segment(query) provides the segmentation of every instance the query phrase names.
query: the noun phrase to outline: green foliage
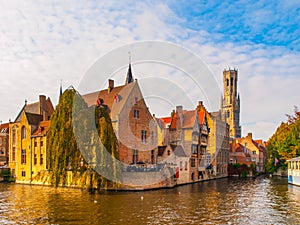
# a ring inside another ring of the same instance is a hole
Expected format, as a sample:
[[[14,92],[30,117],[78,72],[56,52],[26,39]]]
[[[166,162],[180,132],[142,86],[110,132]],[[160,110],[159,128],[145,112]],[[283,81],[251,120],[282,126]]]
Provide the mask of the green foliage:
[[[269,159],[266,165],[266,168],[269,173],[274,173],[280,168],[287,169],[286,160],[296,157],[300,155],[300,113],[295,106],[294,112],[294,116],[288,115],[287,114],[288,120],[287,122],[282,122],[280,126],[278,127],[276,131],[269,140],[267,146]],[[280,161],[275,165],[275,158]]]
[[[55,186],[67,184],[67,171],[70,170],[77,176],[86,172],[84,171],[92,171],[94,178],[97,178],[97,182],[107,186],[109,182],[104,178],[92,170],[92,167],[83,159],[88,159],[87,161],[92,162],[89,160],[95,158],[95,164],[99,166],[104,163],[104,159],[101,155],[103,151],[103,144],[101,149],[101,143],[97,142],[99,136],[107,151],[116,158],[118,158],[117,143],[117,139],[114,133],[109,115],[105,109],[92,107],[88,108],[86,104],[79,94],[73,89],[67,89],[60,98],[60,99],[55,111],[52,115],[51,122],[47,138],[47,164],[50,171],[50,182]],[[111,162],[108,166],[112,172],[116,177],[116,165],[111,165]],[[89,143],[94,143],[97,150],[92,152]],[[95,126],[98,132],[92,132],[93,129],[87,129]],[[88,146],[87,151],[85,151],[86,146]]]
[[[252,164],[248,167],[246,164],[242,164],[236,163],[234,164],[229,164],[228,167],[228,175],[230,176],[234,175],[238,175],[240,177],[247,177],[249,175],[250,171],[252,171],[252,175],[255,175],[256,173],[256,168],[254,164]]]
[[[10,177],[11,173],[10,174],[10,169],[8,168],[2,168],[4,169],[0,169],[0,177]]]
[[[75,138],[73,133],[72,120],[72,109],[74,97],[76,95],[76,91],[73,89],[66,90],[60,98],[59,103],[51,117],[51,122],[47,137],[48,138],[47,153],[47,164],[50,170],[52,170],[51,183],[57,186],[61,183],[62,185],[66,184],[66,170],[76,168],[78,165],[80,157],[80,153],[78,150]],[[86,105],[82,98],[80,104],[77,104],[77,108],[84,109]]]

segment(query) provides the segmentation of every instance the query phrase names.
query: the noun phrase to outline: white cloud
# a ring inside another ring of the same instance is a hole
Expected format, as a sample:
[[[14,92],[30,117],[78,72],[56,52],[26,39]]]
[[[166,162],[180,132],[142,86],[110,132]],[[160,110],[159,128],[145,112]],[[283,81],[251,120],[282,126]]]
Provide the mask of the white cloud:
[[[139,40],[162,40],[174,42],[181,46],[190,50],[202,58],[213,72],[222,89],[222,72],[224,68],[235,67],[239,68],[239,90],[241,94],[242,106],[241,122],[244,126],[244,134],[251,130],[257,138],[268,138],[274,131],[274,127],[284,120],[286,113],[292,113],[293,105],[299,104],[299,95],[296,89],[299,82],[299,52],[293,52],[284,47],[273,47],[262,44],[242,43],[234,43],[225,39],[219,42],[225,36],[219,31],[224,28],[221,20],[216,22],[216,27],[207,28],[204,19],[201,27],[193,29],[184,26],[185,18],[177,16],[173,10],[165,4],[161,3],[122,2],[115,4],[108,2],[64,2],[60,1],[52,2],[44,1],[39,3],[35,1],[2,1],[0,5],[2,10],[0,17],[0,70],[1,78],[0,101],[1,108],[0,120],[6,121],[10,118],[14,119],[26,99],[30,102],[37,101],[39,94],[47,94],[56,104],[59,88],[59,80],[63,79],[64,88],[70,85],[78,86],[83,75],[93,62],[104,54],[117,47]],[[250,18],[246,11],[241,20],[247,20],[248,25],[257,29],[261,20],[257,16]],[[269,17],[270,12],[267,7],[258,12],[260,16]],[[291,34],[294,46],[298,43],[294,30]],[[293,6],[286,6],[287,10],[293,10]],[[224,15],[218,15],[218,19],[222,19]],[[179,82],[184,84],[184,80],[179,78]],[[277,27],[271,35],[275,36]],[[201,19],[198,15],[194,20]],[[208,18],[213,19],[209,14]]]

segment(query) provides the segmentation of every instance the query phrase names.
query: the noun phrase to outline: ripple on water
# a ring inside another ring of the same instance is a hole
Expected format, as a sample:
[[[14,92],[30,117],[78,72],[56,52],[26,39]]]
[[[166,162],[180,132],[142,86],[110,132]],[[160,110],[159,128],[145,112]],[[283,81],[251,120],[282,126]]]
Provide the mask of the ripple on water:
[[[275,178],[271,179],[258,178],[254,179],[223,179],[178,187],[174,189],[143,192],[132,192],[110,193],[98,195],[90,195],[85,191],[63,188],[58,189],[47,187],[0,184],[0,224],[121,224],[300,224],[300,187],[288,186],[286,179]]]

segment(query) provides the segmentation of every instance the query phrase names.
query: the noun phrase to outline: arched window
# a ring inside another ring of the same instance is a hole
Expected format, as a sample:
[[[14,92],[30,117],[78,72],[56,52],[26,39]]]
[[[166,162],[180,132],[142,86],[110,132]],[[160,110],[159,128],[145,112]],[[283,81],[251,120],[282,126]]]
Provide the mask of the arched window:
[[[22,126],[21,131],[21,138],[24,139],[26,138],[26,127],[24,126]]]
[[[12,131],[12,144],[14,145],[16,142],[16,131],[14,128]]]
[[[230,82],[230,86],[233,86],[233,78],[231,78]]]

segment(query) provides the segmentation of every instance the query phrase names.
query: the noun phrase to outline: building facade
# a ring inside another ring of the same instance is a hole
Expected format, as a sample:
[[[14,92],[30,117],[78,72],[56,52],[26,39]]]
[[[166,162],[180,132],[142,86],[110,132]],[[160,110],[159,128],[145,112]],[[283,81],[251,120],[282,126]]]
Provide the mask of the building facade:
[[[155,164],[157,157],[157,134],[158,130],[156,121],[151,114],[146,104],[139,86],[138,81],[133,79],[131,65],[129,64],[125,85],[114,87],[114,81],[110,79],[108,82],[108,88],[100,91],[88,94],[82,96],[88,106],[96,105],[98,100],[109,112],[114,130],[118,140],[118,147],[120,159],[123,163],[130,164],[142,163],[149,164]]]
[[[0,166],[4,166],[8,165],[9,156],[8,152],[9,142],[9,124],[7,123],[3,124],[0,124]]]
[[[200,112],[205,113],[208,122],[208,126],[210,130],[208,137],[208,142],[206,156],[207,164],[211,165],[213,169],[213,173],[218,177],[222,177],[228,175],[227,169],[229,160],[229,126],[226,122],[222,120],[221,113],[219,112],[213,112],[209,113],[204,106],[202,101],[198,101],[197,111]]]
[[[189,182],[193,182],[201,180],[207,175],[207,171],[206,150],[208,138],[209,129],[208,128],[206,116],[205,114],[199,113],[195,110],[183,110],[182,106],[177,106],[175,111],[171,112],[170,123],[168,130],[168,136],[169,144],[177,146],[182,146],[187,157],[189,157],[189,161],[187,166],[189,175]]]
[[[257,172],[261,173],[265,172],[265,165],[267,158],[267,151],[265,145],[262,140],[253,140],[252,135],[252,133],[248,133],[248,135],[244,137],[235,139],[231,141],[230,156],[230,163],[234,163],[245,164],[249,166],[252,164],[255,165],[256,169]]]
[[[179,184],[183,184],[191,182],[190,180],[189,165],[190,157],[187,156],[182,146],[180,145],[172,145],[168,144],[168,145],[158,147],[158,157],[157,162],[160,163],[167,165],[167,166],[172,168],[176,173],[174,175],[176,179],[176,183]]]
[[[51,100],[42,95],[39,96],[39,101],[35,103],[29,104],[25,100],[25,104],[16,118],[15,121],[9,124],[9,167],[10,167],[12,176],[16,178],[16,182],[25,183],[30,183],[34,175],[35,149],[34,134],[39,128],[42,121],[49,120],[54,110]],[[40,165],[42,164],[43,168],[45,162],[44,155],[39,155],[40,159]]]

